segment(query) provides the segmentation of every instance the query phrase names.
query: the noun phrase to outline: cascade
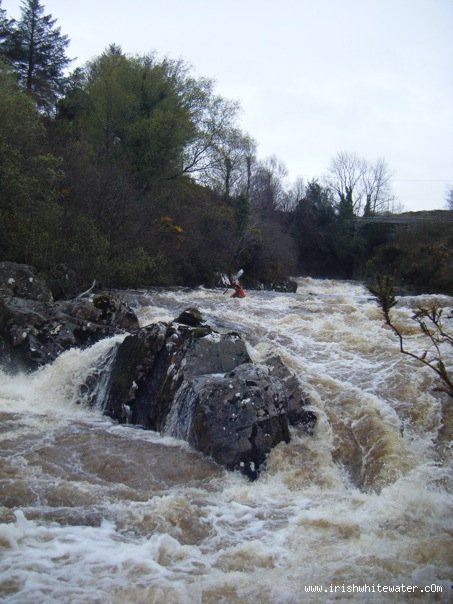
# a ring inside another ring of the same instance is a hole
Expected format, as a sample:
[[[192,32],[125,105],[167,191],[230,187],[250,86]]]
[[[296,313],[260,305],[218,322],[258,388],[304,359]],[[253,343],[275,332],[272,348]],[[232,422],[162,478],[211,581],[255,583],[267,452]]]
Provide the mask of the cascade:
[[[182,440],[187,433],[192,393],[181,390],[162,434],[119,425],[103,415],[99,406],[114,353],[123,336],[101,341],[89,349],[66,351],[51,365],[31,374],[0,374],[0,547],[0,598],[8,604],[55,601],[199,602],[320,603],[340,597],[362,603],[366,589],[377,602],[379,589],[387,586],[395,602],[428,601],[449,602],[452,594],[453,434],[452,403],[437,390],[436,374],[400,354],[395,335],[384,325],[378,308],[362,284],[303,278],[295,295],[252,291],[242,300],[227,298],[221,290],[176,288],[128,293],[143,324],[170,320],[190,305],[199,309],[208,323],[237,330],[246,341],[249,355],[257,364],[277,353],[306,389],[318,420],[313,437],[291,427],[291,442],[278,444],[269,454],[263,474],[252,484],[238,472],[228,472]],[[447,326],[451,327],[452,297],[434,296],[400,298],[393,312],[410,345],[416,351],[426,344],[411,318],[413,307],[435,300],[446,309]],[[447,367],[453,367],[452,350],[444,349]]]

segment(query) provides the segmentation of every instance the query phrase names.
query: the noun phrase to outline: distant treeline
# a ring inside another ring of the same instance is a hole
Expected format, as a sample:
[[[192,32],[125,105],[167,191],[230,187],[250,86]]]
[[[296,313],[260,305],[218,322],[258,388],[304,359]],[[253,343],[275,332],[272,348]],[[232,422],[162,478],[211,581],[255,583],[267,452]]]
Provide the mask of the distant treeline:
[[[389,172],[383,159],[371,164],[353,154],[339,153],[331,162],[329,181],[287,184],[285,169],[274,157],[261,162],[256,155],[256,143],[238,127],[238,105],[216,94],[212,81],[194,77],[185,63],[154,55],[129,56],[114,44],[86,65],[66,75],[70,62],[66,53],[69,42],[38,0],[23,0],[21,18],[16,22],[7,16],[0,4],[0,259],[32,264],[46,274],[57,296],[68,296],[89,286],[95,278],[101,287],[214,284],[218,273],[244,269],[246,285],[277,285],[293,274],[346,278],[365,278],[376,272],[392,272],[405,286],[453,293],[451,222],[430,227],[401,229],[373,223],[357,230],[353,219],[358,216],[374,216],[394,209]]]

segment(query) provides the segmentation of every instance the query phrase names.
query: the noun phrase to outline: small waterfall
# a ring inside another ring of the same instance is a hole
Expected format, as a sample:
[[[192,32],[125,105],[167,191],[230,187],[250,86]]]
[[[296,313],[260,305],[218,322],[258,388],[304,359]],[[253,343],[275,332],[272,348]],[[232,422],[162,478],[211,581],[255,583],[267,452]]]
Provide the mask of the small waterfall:
[[[187,382],[183,382],[176,395],[167,418],[163,432],[165,435],[187,441],[189,434],[193,416],[194,409],[196,402],[196,395],[191,385]]]
[[[106,396],[111,367],[116,356],[116,353],[121,340],[112,343],[111,348],[101,354],[92,368],[90,367],[89,372],[79,388],[80,397],[78,403],[85,407],[94,408],[102,412],[104,408],[104,403]]]
[[[118,346],[125,336],[121,335],[102,340],[87,349],[71,349],[63,353],[52,363],[32,373],[12,375],[3,374],[0,387],[0,404],[4,402],[6,410],[10,406],[8,401],[14,400],[15,409],[29,413],[39,413],[57,415],[66,415],[94,409],[101,411],[111,363],[112,363]]]

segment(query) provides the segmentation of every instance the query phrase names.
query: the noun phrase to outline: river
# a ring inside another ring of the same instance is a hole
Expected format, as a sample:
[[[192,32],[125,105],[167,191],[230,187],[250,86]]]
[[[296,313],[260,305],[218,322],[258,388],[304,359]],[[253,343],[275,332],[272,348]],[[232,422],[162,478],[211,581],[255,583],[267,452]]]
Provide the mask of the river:
[[[453,598],[453,486],[452,401],[433,390],[439,384],[433,372],[399,352],[397,338],[383,323],[379,309],[361,283],[302,278],[296,294],[250,291],[242,301],[214,289],[160,289],[127,293],[128,300],[134,304],[142,324],[172,319],[189,306],[196,306],[210,324],[233,328],[244,336],[252,359],[258,362],[276,352],[298,376],[319,420],[313,437],[293,429],[291,443],[278,445],[269,456],[266,469],[255,483],[223,469],[177,439],[131,427],[117,425],[98,410],[84,405],[80,385],[95,368],[102,374],[105,359],[121,337],[103,341],[84,351],[70,350],[39,372],[11,376],[0,372],[0,601],[10,604],[72,603],[238,604],[290,604],[328,602],[451,602]],[[413,350],[423,350],[423,338],[410,315],[414,306],[435,300],[450,312],[453,299],[443,296],[401,297],[393,314]],[[451,348],[445,352],[451,368],[453,359]]]

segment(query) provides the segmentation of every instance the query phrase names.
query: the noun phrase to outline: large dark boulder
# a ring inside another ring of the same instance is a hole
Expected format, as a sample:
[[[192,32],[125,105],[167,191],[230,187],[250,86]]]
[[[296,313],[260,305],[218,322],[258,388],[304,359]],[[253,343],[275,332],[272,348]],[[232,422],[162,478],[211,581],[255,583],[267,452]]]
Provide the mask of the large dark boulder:
[[[286,368],[278,357],[274,357],[263,365],[252,364],[244,342],[235,332],[220,333],[204,324],[197,310],[189,309],[171,323],[157,323],[144,328],[126,338],[119,347],[113,363],[103,402],[105,413],[120,422],[140,425],[187,441],[196,449],[208,455],[229,469],[238,469],[252,478],[256,478],[259,469],[271,448],[290,439],[289,422],[309,432],[313,430],[316,418],[306,407],[307,400],[300,388],[297,378]]]
[[[185,439],[196,449],[210,456],[219,463],[230,469],[238,469],[252,478],[256,478],[259,469],[272,447],[281,442],[290,442],[290,436],[287,415],[287,402],[285,392],[281,381],[271,376],[269,368],[247,363],[237,367],[227,374],[203,375],[183,384],[176,397],[166,425],[166,432],[174,436]]]
[[[83,298],[53,303],[11,296],[5,291],[0,293],[0,365],[9,370],[34,370],[52,361],[64,351],[74,347],[87,347],[104,338],[139,328],[138,320],[132,310],[118,298],[110,294],[103,294],[91,300]]]
[[[239,364],[250,361],[244,342],[236,333],[219,334],[201,323],[190,325],[176,320],[170,324],[158,323],[142,328],[135,334],[128,336],[119,347],[115,360],[112,366],[109,384],[104,402],[105,413],[118,421],[141,425],[147,428],[160,431],[164,429],[167,417],[179,388],[184,380],[189,380],[199,375],[223,373],[231,370]]]

